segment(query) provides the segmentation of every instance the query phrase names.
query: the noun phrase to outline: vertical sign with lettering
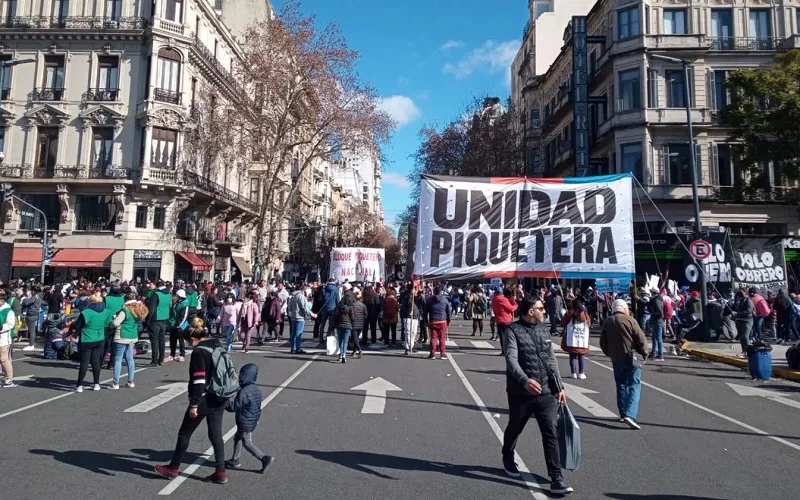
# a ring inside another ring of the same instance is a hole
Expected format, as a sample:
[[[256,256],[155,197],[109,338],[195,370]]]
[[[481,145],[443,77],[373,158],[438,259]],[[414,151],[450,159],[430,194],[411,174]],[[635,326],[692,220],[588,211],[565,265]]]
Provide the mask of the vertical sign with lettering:
[[[588,76],[587,72],[588,64],[587,39],[587,16],[572,16],[572,43],[573,81],[572,85],[574,112],[574,146],[575,176],[582,177],[587,175],[589,167],[589,119],[588,96]]]

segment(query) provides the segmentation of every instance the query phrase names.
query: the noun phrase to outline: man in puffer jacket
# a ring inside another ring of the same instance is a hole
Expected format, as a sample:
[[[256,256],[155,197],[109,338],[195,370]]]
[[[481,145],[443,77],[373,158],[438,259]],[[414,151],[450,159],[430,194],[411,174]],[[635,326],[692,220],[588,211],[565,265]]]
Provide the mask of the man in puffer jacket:
[[[332,315],[338,304],[340,299],[339,289],[336,285],[335,281],[332,277],[323,289],[322,296],[322,305],[319,314],[318,320],[320,324],[319,332],[321,345],[324,345],[325,339],[324,331],[325,331],[326,321],[328,324],[327,337],[334,334],[334,323]]]
[[[226,468],[237,469],[241,467],[240,459],[242,446],[252,455],[261,462],[260,472],[264,473],[273,461],[273,457],[264,454],[252,443],[252,434],[257,426],[261,415],[261,409],[262,395],[256,384],[258,373],[258,366],[252,363],[247,363],[241,369],[239,375],[240,388],[236,396],[228,401],[225,406],[226,411],[234,412],[237,429],[234,439],[234,449],[232,458],[226,462]]]

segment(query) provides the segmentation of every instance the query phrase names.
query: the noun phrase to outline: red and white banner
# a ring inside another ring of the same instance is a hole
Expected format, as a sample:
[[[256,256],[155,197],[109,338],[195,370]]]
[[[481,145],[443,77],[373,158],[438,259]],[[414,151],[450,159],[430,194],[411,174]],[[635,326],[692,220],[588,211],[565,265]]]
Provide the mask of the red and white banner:
[[[385,249],[371,248],[335,248],[331,250],[330,269],[330,276],[340,282],[347,280],[351,282],[385,282]]]

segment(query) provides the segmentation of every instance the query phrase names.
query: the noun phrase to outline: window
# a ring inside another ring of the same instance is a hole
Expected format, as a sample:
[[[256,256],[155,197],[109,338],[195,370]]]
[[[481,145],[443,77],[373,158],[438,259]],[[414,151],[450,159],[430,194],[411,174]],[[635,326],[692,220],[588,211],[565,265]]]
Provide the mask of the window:
[[[0,152],[4,152],[5,132],[6,132],[5,128],[0,128]]]
[[[135,225],[136,228],[147,228],[148,207],[140,205],[137,207]]]
[[[150,161],[152,165],[162,168],[174,168],[176,163],[177,132],[173,130],[158,128],[153,128],[152,132],[151,153],[151,157]]]
[[[250,183],[250,200],[256,202],[260,201],[261,193],[261,178],[251,178]]]
[[[116,91],[118,90],[119,80],[119,61],[117,57],[100,56],[102,57],[98,57],[98,75],[97,86],[98,90],[114,94],[114,98],[109,100],[116,100]]]
[[[618,11],[618,39],[622,40],[641,35],[639,15],[639,11],[638,6]]]
[[[295,155],[292,160],[291,172],[291,176],[292,182],[297,182],[298,179],[300,174],[299,158]]]
[[[169,20],[178,23],[182,23],[183,19],[183,0],[166,0],[166,8],[165,17]]]
[[[757,38],[767,38],[771,37],[771,26],[770,17],[771,9],[750,9],[749,14],[749,36]]]
[[[38,174],[48,177],[54,176],[57,159],[59,136],[59,128],[55,127],[40,127],[38,131],[38,142],[36,164],[37,168],[44,171]]]
[[[61,207],[57,194],[48,195],[40,194],[32,195],[28,194],[19,196],[25,201],[43,212],[47,221],[48,229],[57,229],[60,222]],[[21,212],[19,229],[31,231],[44,229],[41,220],[41,215],[37,212],[31,211],[21,206]],[[26,214],[32,212],[32,217]]]
[[[659,108],[658,89],[658,82],[657,71],[653,69],[647,69],[647,88],[648,108]]]
[[[642,105],[641,100],[641,82],[640,69],[636,68],[631,70],[621,71],[619,74],[619,90],[620,94],[619,99],[619,110],[624,111],[640,109]]]
[[[673,185],[687,185],[692,183],[691,168],[690,148],[689,144],[669,144],[663,148],[663,156],[665,168],[665,183]],[[700,166],[700,145],[695,145],[695,163],[698,173],[701,171]]]
[[[621,169],[621,173],[632,173],[637,180],[642,184],[645,184],[643,168],[643,152],[641,143],[629,143],[620,145]]]
[[[64,64],[64,56],[45,56],[43,88],[44,87],[45,100],[52,100],[59,101],[63,98],[64,76],[65,69]]]
[[[69,14],[69,0],[53,0],[52,18],[51,20],[54,25],[61,27],[65,26],[66,20]]]
[[[93,128],[92,158],[92,167],[94,171],[104,177],[106,172],[112,166],[113,150],[113,144],[114,132],[112,128]]]
[[[17,0],[4,0],[4,10],[3,14],[6,19],[9,20],[17,15]]]
[[[684,9],[664,9],[663,14],[664,29],[663,33],[669,35],[683,35],[687,33],[686,29],[685,18],[686,13]]]
[[[651,32],[650,26],[651,24],[651,13],[650,6],[645,4],[644,13],[645,34],[649,35]]]
[[[362,200],[365,201],[369,201],[369,190],[368,185],[364,184],[362,187]]]
[[[732,16],[732,9],[712,9],[711,14],[711,34],[712,38],[711,45],[712,50],[732,50],[734,47],[734,36]]]
[[[177,236],[181,237],[190,238],[194,237],[195,229],[196,225],[195,220],[195,214],[193,209],[187,208],[182,211],[178,216],[176,231]]]
[[[165,207],[161,207],[157,206],[158,207],[154,207],[153,224],[153,228],[161,230],[165,229],[166,211]]]
[[[0,66],[0,100],[6,101],[10,99],[10,88],[12,72],[12,66],[4,67]],[[8,54],[9,55],[0,55],[0,61],[9,61],[12,59],[12,55]]]
[[[710,71],[710,85],[711,97],[710,101],[713,109],[718,110],[722,110],[729,102],[729,98],[728,91],[726,87],[727,76],[728,72],[723,70]]]
[[[685,79],[683,70],[665,70],[665,78],[667,90],[667,106],[671,108],[683,108],[687,106],[685,87],[684,81]]]
[[[796,8],[795,22],[796,24],[794,32],[796,34],[800,34],[800,8]]]
[[[181,57],[180,53],[173,49],[163,48],[158,51],[158,69],[155,95],[156,99],[177,104],[179,103],[179,94],[181,79]]]
[[[76,198],[76,209],[77,221],[76,230],[81,231],[114,231],[116,222],[116,205],[113,196],[78,195]]]
[[[739,170],[734,169],[732,158],[734,157],[735,151],[730,144],[712,144],[712,165],[713,169],[712,174],[714,177],[714,185],[723,186],[741,186],[742,182],[741,174]]]
[[[106,0],[106,8],[105,15],[106,19],[115,21],[119,20],[121,16],[122,4],[122,0]]]

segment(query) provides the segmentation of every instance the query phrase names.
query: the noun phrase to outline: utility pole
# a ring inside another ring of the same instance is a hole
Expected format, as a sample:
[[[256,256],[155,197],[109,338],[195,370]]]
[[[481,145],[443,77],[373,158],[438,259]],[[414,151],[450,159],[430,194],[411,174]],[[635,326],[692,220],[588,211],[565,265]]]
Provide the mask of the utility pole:
[[[44,285],[46,263],[52,257],[50,248],[47,221],[46,215],[39,209],[15,195],[13,185],[7,183],[3,185],[3,196],[6,201],[13,199],[38,213],[41,217],[43,222],[42,253],[42,261],[40,270],[41,274],[40,281]]]

